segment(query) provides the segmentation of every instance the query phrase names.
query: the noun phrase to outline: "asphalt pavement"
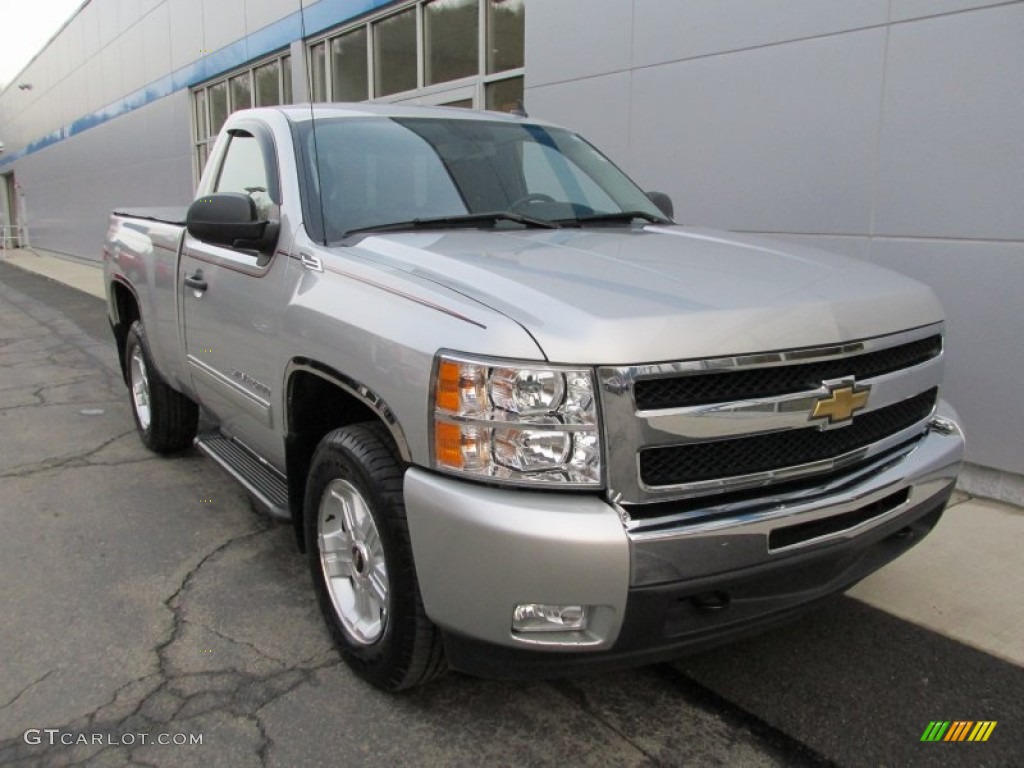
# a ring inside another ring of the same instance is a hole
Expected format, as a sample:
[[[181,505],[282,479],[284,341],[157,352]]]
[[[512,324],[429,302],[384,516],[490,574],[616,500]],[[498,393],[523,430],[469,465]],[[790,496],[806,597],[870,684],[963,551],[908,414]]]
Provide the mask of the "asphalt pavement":
[[[0,483],[2,616],[0,639],[0,765],[306,766],[437,765],[1017,766],[1024,756],[1024,671],[1012,633],[1022,603],[1019,590],[999,595],[999,584],[979,583],[974,603],[991,612],[1001,596],[1008,613],[978,622],[945,622],[934,615],[962,610],[947,586],[936,580],[925,619],[906,620],[918,602],[887,611],[902,580],[867,589],[861,600],[843,597],[788,627],[678,662],[611,674],[542,682],[505,683],[452,675],[433,685],[398,696],[380,693],[355,678],[334,652],[315,603],[306,562],[295,550],[290,529],[256,513],[243,492],[210,462],[193,452],[169,460],[152,456],[138,442],[100,299],[0,261]],[[934,720],[991,720],[999,723],[986,743],[922,743],[922,732]],[[1020,510],[961,499],[935,531],[986,520],[986,510],[1015,532]],[[1000,643],[990,645],[976,627],[999,627]]]

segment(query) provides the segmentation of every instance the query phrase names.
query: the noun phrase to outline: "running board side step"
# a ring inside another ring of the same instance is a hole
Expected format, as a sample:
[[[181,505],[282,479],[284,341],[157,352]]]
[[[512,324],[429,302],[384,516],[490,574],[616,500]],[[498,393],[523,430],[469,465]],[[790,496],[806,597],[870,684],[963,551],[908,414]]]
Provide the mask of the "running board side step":
[[[245,488],[273,517],[284,520],[290,520],[290,515],[286,477],[243,445],[218,433],[198,435],[194,441],[195,447],[214,461]]]

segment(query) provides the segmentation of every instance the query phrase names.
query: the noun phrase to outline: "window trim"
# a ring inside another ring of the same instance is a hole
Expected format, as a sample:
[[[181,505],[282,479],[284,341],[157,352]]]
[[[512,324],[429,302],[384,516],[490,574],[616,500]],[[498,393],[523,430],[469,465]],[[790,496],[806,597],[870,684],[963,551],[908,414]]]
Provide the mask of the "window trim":
[[[212,181],[212,189],[215,190],[220,180],[228,150],[233,139],[238,136],[247,136],[255,139],[264,163],[267,185],[267,195],[276,206],[280,206],[282,202],[282,196],[280,180],[280,173],[275,141],[271,132],[266,126],[258,122],[250,120],[242,120],[234,127],[228,131],[229,140],[219,160],[217,172]]]

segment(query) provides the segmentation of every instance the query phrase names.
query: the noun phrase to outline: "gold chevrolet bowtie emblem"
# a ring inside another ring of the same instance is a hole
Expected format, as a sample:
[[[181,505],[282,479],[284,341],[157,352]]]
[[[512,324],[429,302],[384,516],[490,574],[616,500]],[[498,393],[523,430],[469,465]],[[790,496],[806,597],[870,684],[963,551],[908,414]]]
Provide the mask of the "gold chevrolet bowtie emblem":
[[[828,418],[830,425],[850,420],[854,412],[865,407],[869,399],[870,387],[857,387],[853,383],[832,388],[827,396],[816,401],[810,419]]]

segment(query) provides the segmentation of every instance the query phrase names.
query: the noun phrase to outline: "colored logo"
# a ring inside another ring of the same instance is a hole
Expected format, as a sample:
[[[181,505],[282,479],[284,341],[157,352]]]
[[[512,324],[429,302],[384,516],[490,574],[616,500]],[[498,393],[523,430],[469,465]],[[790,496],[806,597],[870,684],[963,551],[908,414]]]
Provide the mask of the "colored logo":
[[[824,385],[828,388],[828,395],[815,401],[810,419],[828,418],[829,425],[842,423],[851,420],[854,412],[865,407],[869,398],[870,386],[859,387],[854,384],[845,382],[839,386],[828,384]]]
[[[953,742],[981,742],[988,741],[998,721],[931,721],[922,735],[920,741],[925,742],[936,742],[940,741]]]

